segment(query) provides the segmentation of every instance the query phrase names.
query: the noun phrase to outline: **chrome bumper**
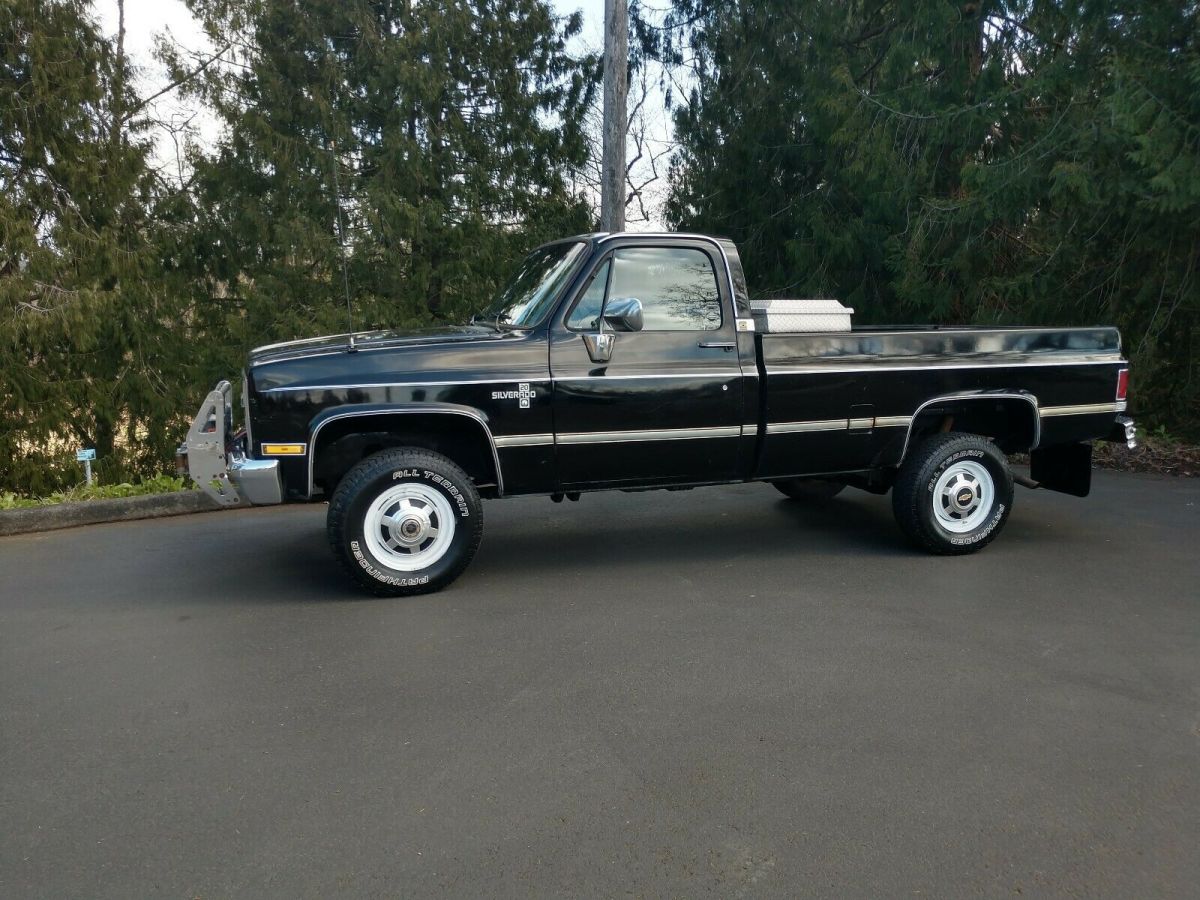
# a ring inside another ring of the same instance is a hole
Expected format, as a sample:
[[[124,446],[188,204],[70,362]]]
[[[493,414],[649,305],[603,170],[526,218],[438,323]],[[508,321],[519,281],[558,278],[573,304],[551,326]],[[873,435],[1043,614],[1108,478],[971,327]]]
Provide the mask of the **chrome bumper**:
[[[176,466],[180,475],[189,477],[221,506],[265,505],[280,504],[284,498],[278,460],[258,460],[247,458],[243,448],[230,438],[232,423],[231,401],[232,387],[228,381],[221,381],[207,396],[192,424],[185,441],[176,451]]]
[[[1123,415],[1117,417],[1113,427],[1106,439],[1111,442],[1124,443],[1131,450],[1137,447],[1137,430],[1132,418]]]

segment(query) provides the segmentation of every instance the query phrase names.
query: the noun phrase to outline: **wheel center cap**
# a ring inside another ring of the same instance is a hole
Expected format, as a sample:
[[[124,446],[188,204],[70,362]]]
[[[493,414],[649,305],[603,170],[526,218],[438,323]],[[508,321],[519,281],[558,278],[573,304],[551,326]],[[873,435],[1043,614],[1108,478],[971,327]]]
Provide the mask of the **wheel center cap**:
[[[973,501],[975,496],[973,491],[967,487],[959,490],[955,498],[956,505],[962,508],[968,507]]]
[[[411,514],[402,518],[396,527],[396,535],[399,540],[406,544],[420,543],[425,537],[429,524],[422,516]]]

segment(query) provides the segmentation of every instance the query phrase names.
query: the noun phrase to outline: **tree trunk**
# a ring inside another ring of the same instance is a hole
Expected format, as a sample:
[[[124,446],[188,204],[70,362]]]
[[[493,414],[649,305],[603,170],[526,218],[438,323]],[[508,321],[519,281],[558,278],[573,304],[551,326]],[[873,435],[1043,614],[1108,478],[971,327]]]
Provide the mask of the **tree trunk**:
[[[601,190],[601,230],[611,232],[623,231],[625,227],[625,183],[628,79],[628,15],[627,0],[605,0],[604,107],[602,181]]]

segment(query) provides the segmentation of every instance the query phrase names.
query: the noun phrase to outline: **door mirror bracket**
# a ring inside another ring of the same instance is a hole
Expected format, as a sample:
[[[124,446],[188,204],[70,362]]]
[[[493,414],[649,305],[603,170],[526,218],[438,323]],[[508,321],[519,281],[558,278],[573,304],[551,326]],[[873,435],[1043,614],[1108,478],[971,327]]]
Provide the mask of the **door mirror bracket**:
[[[603,331],[596,333],[584,333],[582,337],[592,363],[607,363],[611,360],[613,348],[615,343],[615,337],[612,333]]]

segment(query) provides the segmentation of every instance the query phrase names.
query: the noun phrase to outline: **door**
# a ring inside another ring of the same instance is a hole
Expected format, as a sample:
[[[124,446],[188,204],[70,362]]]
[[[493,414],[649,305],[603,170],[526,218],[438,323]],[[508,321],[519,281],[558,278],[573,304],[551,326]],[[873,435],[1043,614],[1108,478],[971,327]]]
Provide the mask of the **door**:
[[[562,487],[587,487],[731,481],[737,476],[742,414],[742,387],[729,285],[718,277],[719,251],[700,242],[683,241],[654,245],[636,241],[619,245],[595,262],[591,275],[552,326],[549,361],[553,380],[557,471]],[[641,322],[605,320],[607,311],[631,309],[640,306]],[[596,352],[606,342],[608,353]]]

